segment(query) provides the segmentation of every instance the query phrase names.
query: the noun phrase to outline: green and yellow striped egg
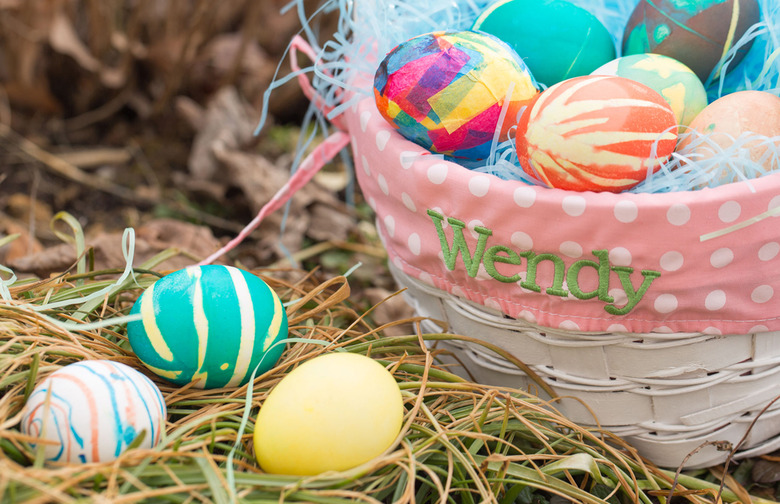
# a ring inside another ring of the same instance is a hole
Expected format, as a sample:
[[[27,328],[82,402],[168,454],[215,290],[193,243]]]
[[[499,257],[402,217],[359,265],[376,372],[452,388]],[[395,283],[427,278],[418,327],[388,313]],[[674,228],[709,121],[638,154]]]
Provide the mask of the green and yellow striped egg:
[[[191,383],[198,388],[214,388],[240,386],[248,381],[257,366],[256,377],[273,367],[281,355],[284,344],[275,344],[287,338],[288,324],[285,310],[277,294],[260,278],[234,267],[218,265],[190,266],[165,276],[147,288],[134,304],[130,313],[142,315],[139,320],[128,323],[128,338],[133,350],[146,367],[159,376],[179,385]]]
[[[625,56],[611,61],[593,71],[591,75],[613,75],[631,79],[644,84],[662,95],[672,108],[675,114],[678,124],[687,125],[707,106],[708,102],[706,90],[702,82],[690,68],[676,59],[659,54],[647,53]]]

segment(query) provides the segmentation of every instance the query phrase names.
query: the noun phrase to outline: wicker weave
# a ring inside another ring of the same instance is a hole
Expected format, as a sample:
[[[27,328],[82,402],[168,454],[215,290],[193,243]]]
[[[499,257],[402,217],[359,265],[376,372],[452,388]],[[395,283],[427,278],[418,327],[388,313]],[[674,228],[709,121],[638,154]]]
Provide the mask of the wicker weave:
[[[541,327],[522,320],[512,319],[492,309],[458,298],[412,278],[391,265],[391,270],[399,285],[406,288],[405,297],[420,315],[446,322],[450,332],[484,339],[508,351],[531,367],[562,397],[557,407],[572,420],[583,425],[599,425],[623,437],[646,457],[661,466],[675,467],[684,462],[686,467],[702,467],[724,462],[728,455],[711,444],[701,447],[706,442],[727,441],[735,445],[748,433],[736,457],[754,456],[780,447],[780,400],[761,413],[778,393],[777,385],[780,372],[780,335],[774,332],[748,334],[712,335],[697,333],[584,333]],[[439,342],[442,347],[451,351],[465,368],[458,370],[479,382],[532,389],[534,384],[517,367],[482,347],[459,342]],[[436,332],[440,330],[433,321],[426,321],[425,330]]]

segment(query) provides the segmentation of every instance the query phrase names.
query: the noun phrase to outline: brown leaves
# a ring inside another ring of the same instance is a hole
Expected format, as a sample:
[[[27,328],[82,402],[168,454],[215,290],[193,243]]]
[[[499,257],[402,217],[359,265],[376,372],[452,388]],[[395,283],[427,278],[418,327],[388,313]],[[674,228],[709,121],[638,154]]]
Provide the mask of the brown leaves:
[[[207,0],[170,0],[131,2],[126,0],[103,2],[92,0],[1,0],[0,5],[0,81],[14,106],[49,115],[65,113],[66,118],[86,114],[121,94],[126,104],[141,113],[147,109],[156,114],[167,113],[176,96],[186,95],[202,102],[223,86],[234,85],[251,104],[257,106],[271,81],[278,62],[289,41],[300,27],[295,9],[282,15],[280,11],[287,1],[248,1],[214,2]],[[298,91],[285,99],[299,101],[302,96]],[[309,0],[312,11],[318,2]]]
[[[190,265],[205,257],[218,247],[219,243],[208,228],[172,219],[156,219],[145,224],[136,229],[133,264],[137,266],[163,251],[169,249],[178,249],[181,254],[167,260],[158,267],[162,270],[174,270]],[[5,264],[19,274],[30,273],[40,278],[47,278],[50,274],[66,271],[74,265],[77,259],[76,250],[72,244],[62,243],[44,249],[39,244],[31,251],[19,255],[11,248],[5,255]],[[94,270],[100,270],[124,267],[126,262],[122,249],[122,231],[112,231],[110,232],[99,232],[87,238],[86,243],[92,249],[94,256]],[[24,229],[18,224],[6,224],[6,229]],[[30,236],[25,234],[17,240]]]
[[[0,185],[0,211],[10,213],[0,224],[0,237],[20,233],[20,238],[0,249],[0,261],[24,272],[42,274],[71,267],[76,253],[51,235],[46,218],[32,226],[28,214],[11,212],[11,197],[16,194],[26,197],[31,208],[42,201],[50,213],[65,210],[80,220],[95,252],[96,267],[123,259],[108,244],[122,241],[114,234],[127,226],[137,229],[139,254],[169,246],[186,246],[192,257],[204,258],[237,234],[289,179],[298,134],[295,128],[268,136],[268,131],[281,121],[275,112],[294,119],[308,104],[295,81],[275,91],[268,126],[261,137],[254,137],[263,96],[289,42],[300,26],[296,9],[280,12],[289,0],[212,2],[207,0],[111,0],[104,2],[93,0],[0,0],[0,105],[11,104],[0,111],[0,171],[11,166],[6,181]],[[346,243],[360,235],[354,232],[356,217],[340,199],[346,179],[342,165],[332,164],[324,186],[312,181],[291,198],[288,215],[276,211],[234,256],[250,267],[272,264],[317,242]],[[173,217],[211,226],[214,234],[192,238],[193,229],[173,228],[159,217]],[[305,0],[308,15],[318,7],[318,0]],[[282,61],[281,75],[285,75],[287,62]],[[324,38],[329,28],[321,26]]]

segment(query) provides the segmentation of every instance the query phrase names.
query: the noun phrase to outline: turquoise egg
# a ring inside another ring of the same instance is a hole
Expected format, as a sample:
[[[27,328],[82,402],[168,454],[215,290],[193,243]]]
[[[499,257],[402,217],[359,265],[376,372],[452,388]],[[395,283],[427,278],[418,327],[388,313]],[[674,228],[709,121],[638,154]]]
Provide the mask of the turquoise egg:
[[[145,366],[159,376],[179,385],[191,383],[198,388],[214,388],[239,386],[246,383],[257,366],[256,377],[273,367],[283,352],[284,345],[275,343],[286,339],[288,331],[288,322],[285,310],[277,294],[262,280],[256,276],[234,267],[218,265],[190,266],[161,278],[145,290],[132,307],[130,314],[140,314],[142,319],[128,323],[128,336],[132,349]]]
[[[661,94],[674,111],[678,124],[687,125],[708,105],[707,95],[704,85],[694,72],[687,66],[673,58],[659,54],[648,53],[625,56],[611,61],[593,71],[591,75],[612,75],[627,78],[641,83]]]
[[[549,87],[566,79],[588,74],[605,63],[615,58],[616,52],[614,40],[604,25],[590,12],[565,0],[499,0],[481,13],[473,24],[472,29],[492,34],[511,46],[523,60],[537,81]]]

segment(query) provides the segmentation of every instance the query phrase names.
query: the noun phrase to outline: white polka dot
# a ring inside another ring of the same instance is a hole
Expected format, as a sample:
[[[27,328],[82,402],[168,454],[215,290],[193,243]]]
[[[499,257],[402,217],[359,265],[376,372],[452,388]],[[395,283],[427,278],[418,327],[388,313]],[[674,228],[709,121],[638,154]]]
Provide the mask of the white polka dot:
[[[562,203],[562,207],[565,213],[569,215],[574,217],[582,215],[584,213],[587,204],[585,198],[578,196],[568,196],[563,199]]]
[[[387,215],[384,219],[385,228],[390,236],[394,236],[395,230],[395,220],[393,216],[389,215]]]
[[[676,310],[678,306],[678,300],[674,295],[670,294],[662,294],[655,299],[654,306],[655,310],[660,313],[670,313]]]
[[[525,208],[530,208],[534,204],[536,197],[536,192],[532,187],[519,187],[514,191],[513,196],[514,202],[519,206]]]
[[[487,298],[484,303],[486,307],[493,309],[497,311],[501,311],[501,306],[497,300],[491,298]]]
[[[638,216],[638,207],[636,203],[630,200],[622,200],[615,205],[614,210],[614,215],[617,220],[624,223],[629,223],[635,221]]]
[[[418,155],[416,152],[410,151],[403,151],[400,155],[400,162],[401,166],[405,169],[409,169],[413,164]]]
[[[367,176],[371,176],[371,170],[367,159],[365,156],[361,156],[361,162],[363,169]]]
[[[484,227],[484,223],[481,221],[477,219],[471,221],[467,224],[467,228],[471,231],[471,234],[473,238],[478,239],[480,235],[475,229],[477,226]]]
[[[758,254],[759,259],[763,261],[768,261],[774,259],[780,252],[780,244],[776,242],[770,242],[760,247]]]
[[[732,250],[728,248],[722,248],[713,252],[710,258],[710,262],[713,267],[718,268],[722,268],[730,264],[734,259],[734,254]]]
[[[660,264],[661,268],[667,271],[677,271],[683,266],[684,262],[684,256],[680,252],[674,251],[669,251],[662,255],[660,259]]]
[[[488,176],[484,175],[476,175],[471,177],[468,183],[469,190],[471,194],[477,197],[484,197],[488,193],[490,185],[490,180]]]
[[[369,120],[370,120],[371,115],[371,111],[367,110],[361,113],[360,118],[360,127],[363,132],[366,132]]]
[[[462,298],[467,298],[466,294],[463,290],[463,289],[457,286],[453,286],[455,287],[452,287],[451,293],[456,296]]]
[[[748,332],[752,334],[755,333],[769,332],[769,328],[767,326],[761,325],[757,325],[753,327]]]
[[[667,219],[670,224],[677,226],[681,226],[686,224],[690,220],[691,214],[690,210],[688,206],[683,204],[673,204],[667,212]]]
[[[559,324],[559,328],[564,330],[575,331],[579,331],[580,329],[579,325],[574,322],[570,320],[565,320]]]
[[[762,285],[755,288],[751,294],[751,299],[756,303],[763,303],[767,302],[773,298],[774,294],[774,289],[769,285]]]
[[[617,247],[609,251],[609,259],[611,263],[617,266],[630,266],[632,259],[632,255],[630,251],[623,247]]]
[[[383,151],[386,147],[389,140],[391,136],[391,132],[387,130],[379,130],[376,135],[376,145],[379,151]]]
[[[437,185],[441,184],[446,180],[448,171],[448,166],[443,163],[437,163],[429,167],[427,173],[428,180],[432,183]]]
[[[729,223],[733,222],[738,219],[741,213],[741,207],[739,203],[735,201],[727,201],[721,205],[718,211],[718,215],[719,219],[725,223]]]
[[[574,258],[578,258],[582,256],[583,250],[581,245],[573,241],[566,241],[560,244],[559,250],[562,254],[568,257]]]
[[[780,212],[776,211],[780,209],[780,195],[778,195],[771,199],[768,205],[768,211],[770,211],[775,210],[777,213],[774,214],[774,218],[780,216]]]
[[[385,195],[389,195],[389,189],[388,184],[386,178],[382,175],[380,174],[377,179],[377,182],[380,189]]]
[[[488,281],[493,280],[492,276],[488,273],[484,265],[485,264],[480,263],[477,272],[476,276],[474,278],[477,280],[484,281]]]
[[[666,326],[660,326],[655,328],[654,328],[650,331],[653,333],[669,334],[677,332]]]
[[[615,288],[608,291],[608,295],[613,298],[613,304],[618,307],[623,306],[628,302],[628,298],[624,290],[620,288]]]
[[[393,257],[393,263],[397,269],[404,271],[404,264],[399,257],[395,257],[394,259]]]
[[[425,272],[421,272],[420,274],[419,272],[418,278],[419,280],[430,285],[434,285],[434,282],[432,277],[429,273]]]
[[[510,240],[513,245],[518,248],[524,250],[529,250],[533,248],[533,240],[530,235],[526,233],[517,231],[512,234]]]
[[[375,213],[377,208],[376,204],[376,200],[373,197],[369,197],[367,201],[370,207]]]
[[[430,209],[432,210],[438,214],[443,216],[445,217],[441,220],[441,224],[443,229],[447,229],[449,225],[448,221],[447,220],[447,216],[445,215],[440,207],[434,207]]]
[[[531,323],[535,324],[537,320],[535,315],[527,310],[523,310],[518,314],[518,318],[524,319],[525,320]]]
[[[711,335],[715,335],[719,336],[722,335],[722,331],[719,329],[715,327],[708,327],[701,331],[705,334]]]
[[[406,208],[413,212],[416,212],[416,206],[413,200],[410,195],[404,192],[401,196],[403,204],[404,204]]]
[[[626,327],[624,325],[620,324],[611,324],[607,329],[608,332],[617,333],[621,333],[628,332]]]
[[[410,251],[415,255],[420,255],[421,249],[421,239],[418,233],[412,233],[408,239],[408,246]]]
[[[712,311],[716,311],[722,309],[726,304],[727,299],[726,294],[723,290],[714,290],[707,295],[705,299],[705,305],[706,309]]]

